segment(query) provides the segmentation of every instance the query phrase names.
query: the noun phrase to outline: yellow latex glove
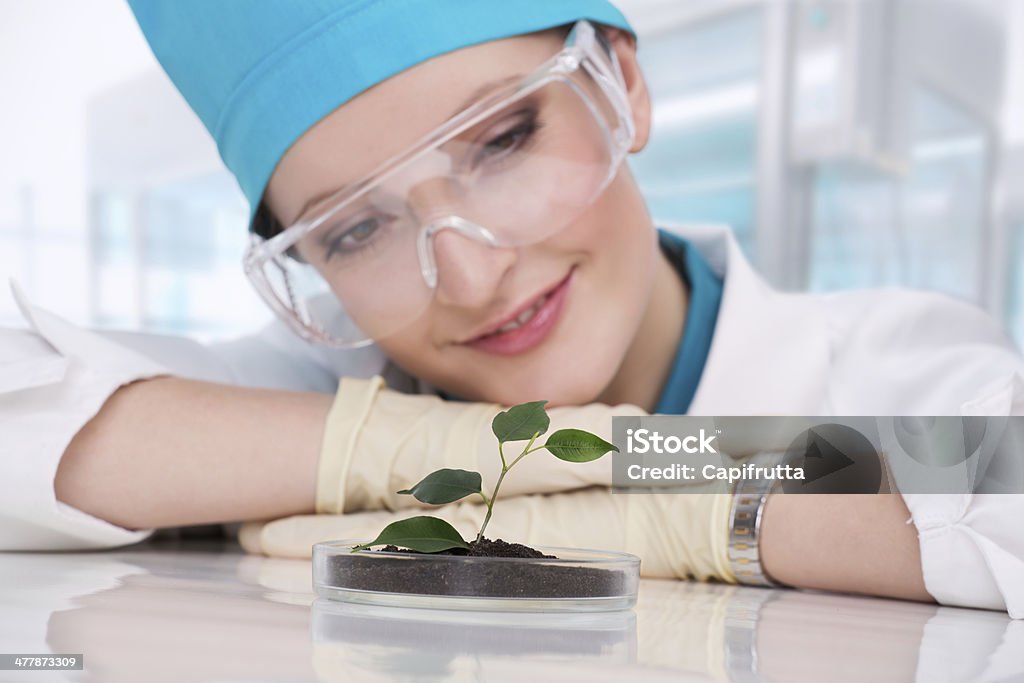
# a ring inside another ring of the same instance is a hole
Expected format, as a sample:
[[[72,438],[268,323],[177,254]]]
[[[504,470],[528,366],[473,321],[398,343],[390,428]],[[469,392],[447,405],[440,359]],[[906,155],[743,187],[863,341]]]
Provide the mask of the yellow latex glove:
[[[316,511],[327,514],[371,510],[424,507],[411,496],[395,493],[413,485],[438,468],[452,468],[480,472],[485,488],[495,482],[500,470],[497,440],[491,430],[491,420],[503,408],[497,404],[448,401],[429,395],[405,394],[385,388],[380,376],[371,379],[343,378],[326,422],[319,463],[316,502]],[[503,483],[499,497],[565,491],[596,485],[611,486],[611,457],[585,463],[566,463],[542,451],[532,456],[528,467],[516,467],[515,475]],[[644,409],[628,404],[613,406],[594,404],[580,407],[559,407],[547,409],[551,422],[548,434],[565,427],[590,431],[611,442],[612,416],[646,416]],[[505,446],[506,455],[519,453],[523,444],[510,443]]]
[[[521,496],[497,502],[486,536],[525,544],[614,550],[634,553],[642,559],[641,570],[643,577],[717,579],[735,583],[726,552],[731,495],[718,493],[652,494],[613,494],[609,489],[593,487],[569,493]],[[372,540],[388,524],[414,514],[378,511],[343,515],[301,515],[264,523],[247,523],[240,529],[240,540],[246,551],[274,556],[309,558],[314,542],[349,539]],[[474,538],[487,509],[481,504],[463,501],[430,509],[429,514],[447,520],[467,539]],[[509,483],[536,463],[524,463],[523,472],[517,467],[507,479]],[[694,485],[694,491],[711,489],[711,484]]]

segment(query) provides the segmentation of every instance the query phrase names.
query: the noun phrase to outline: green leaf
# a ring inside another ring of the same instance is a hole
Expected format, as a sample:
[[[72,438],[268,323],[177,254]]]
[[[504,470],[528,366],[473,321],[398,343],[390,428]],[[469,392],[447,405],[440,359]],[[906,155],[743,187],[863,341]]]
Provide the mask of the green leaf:
[[[373,546],[390,544],[425,553],[434,553],[453,548],[469,548],[467,544],[454,527],[444,520],[429,516],[417,516],[388,524],[373,541],[353,547],[353,551],[365,549]]]
[[[550,419],[543,408],[547,401],[534,401],[517,405],[499,413],[492,421],[492,430],[500,443],[532,439],[536,435],[545,433],[550,425]]]
[[[398,491],[397,493],[413,495],[419,501],[430,504],[439,505],[457,501],[469,495],[481,493],[482,480],[480,473],[458,469],[446,469],[438,470],[428,475],[422,480],[411,488]]]
[[[598,459],[608,452],[612,451],[619,452],[617,447],[592,433],[576,429],[562,429],[553,433],[547,440],[544,447],[561,460],[572,462],[587,462]]]

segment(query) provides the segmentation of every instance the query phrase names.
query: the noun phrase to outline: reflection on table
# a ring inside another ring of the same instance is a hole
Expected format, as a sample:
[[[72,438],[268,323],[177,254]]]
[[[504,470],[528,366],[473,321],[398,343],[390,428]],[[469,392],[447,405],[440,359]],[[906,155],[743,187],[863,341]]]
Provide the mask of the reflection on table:
[[[1024,626],[1001,613],[820,593],[644,580],[635,611],[569,615],[474,613],[362,606],[313,599],[309,562],[244,556],[231,546],[200,550],[140,546],[129,550],[103,553],[8,554],[0,556],[0,634],[6,651],[84,653],[84,672],[34,672],[32,681],[179,681],[256,680],[262,681],[459,680],[623,680],[809,681],[1006,680],[1024,678]]]

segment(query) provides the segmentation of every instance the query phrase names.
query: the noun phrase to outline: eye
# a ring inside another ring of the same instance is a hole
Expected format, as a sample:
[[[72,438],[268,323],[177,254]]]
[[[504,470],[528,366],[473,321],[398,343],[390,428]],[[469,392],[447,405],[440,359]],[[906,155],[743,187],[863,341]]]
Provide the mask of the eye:
[[[476,163],[499,160],[526,146],[539,127],[535,115],[531,112],[527,118],[518,122],[511,128],[491,138],[484,143],[477,155]]]
[[[326,235],[322,243],[326,250],[326,260],[338,254],[345,255],[354,254],[367,247],[381,227],[381,220],[377,217],[368,217],[346,228],[333,231]]]

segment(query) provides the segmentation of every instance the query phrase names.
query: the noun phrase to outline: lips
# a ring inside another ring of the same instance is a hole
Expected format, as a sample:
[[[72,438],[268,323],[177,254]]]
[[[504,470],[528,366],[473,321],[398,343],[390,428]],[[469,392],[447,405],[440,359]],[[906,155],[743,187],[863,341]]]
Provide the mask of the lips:
[[[508,332],[517,329],[530,320],[549,298],[547,293],[540,297],[528,308],[524,310],[514,319],[502,325],[496,330],[487,334],[498,334]]]
[[[558,284],[529,301],[511,314],[485,327],[485,332],[470,339],[465,344],[478,350],[503,355],[511,355],[521,353],[535,346],[545,339],[560,318],[560,314],[574,273],[574,268]]]

